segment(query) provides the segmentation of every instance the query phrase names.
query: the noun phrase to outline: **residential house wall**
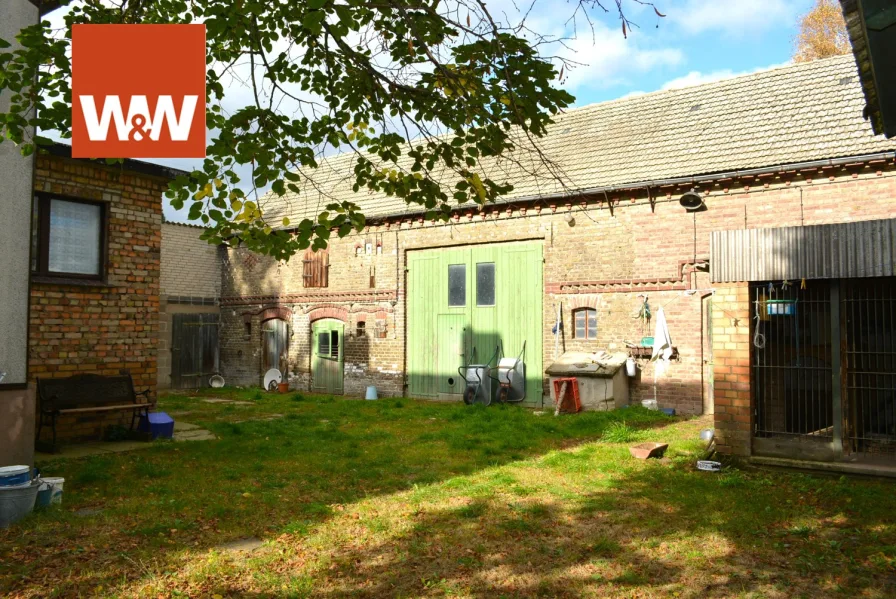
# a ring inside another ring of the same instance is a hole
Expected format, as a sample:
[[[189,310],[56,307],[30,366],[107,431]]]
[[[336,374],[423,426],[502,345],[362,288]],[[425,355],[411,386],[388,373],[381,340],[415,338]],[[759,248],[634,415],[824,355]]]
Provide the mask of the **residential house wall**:
[[[158,363],[158,385],[160,389],[170,388],[171,384],[172,360],[172,329],[173,315],[189,313],[202,314],[218,314],[221,283],[221,260],[218,248],[201,239],[202,227],[172,223],[163,223],[162,228],[160,288],[160,329]]]
[[[704,264],[709,254],[709,232],[717,230],[803,225],[887,218],[896,213],[896,187],[893,164],[879,162],[702,183],[696,190],[706,196],[707,212],[687,214],[677,200],[691,186],[656,188],[647,193],[593,197],[568,203],[490,206],[483,211],[463,211],[448,223],[433,224],[410,218],[374,224],[361,234],[331,241],[328,288],[306,290],[302,285],[302,255],[282,264],[239,249],[227,249],[223,272],[222,305],[222,370],[229,381],[257,385],[261,375],[261,323],[277,306],[288,308],[293,333],[289,349],[294,368],[293,385],[308,389],[310,366],[310,323],[320,317],[335,317],[346,323],[345,394],[360,396],[367,385],[377,385],[383,395],[403,394],[405,356],[415,348],[405,347],[405,269],[407,252],[418,249],[521,240],[539,240],[544,250],[543,360],[546,367],[553,361],[555,309],[560,303],[564,325],[558,351],[626,350],[625,342],[653,335],[653,323],[647,326],[635,317],[645,294],[654,313],[663,306],[678,356],[661,374],[644,359],[630,389],[633,403],[656,396],[660,405],[687,414],[716,411],[720,450],[735,453],[749,452],[749,388],[748,302],[743,288],[719,288],[712,299],[712,323],[709,319],[709,275],[694,266]],[[572,309],[593,306],[599,315],[596,340],[572,340]],[[368,323],[363,337],[350,337],[358,321],[386,323],[385,338],[376,337]],[[382,243],[382,253],[358,254],[355,246]],[[369,286],[370,274],[375,271],[375,286]],[[700,290],[691,296],[683,293],[686,289]]]
[[[0,466],[11,464],[31,464],[33,457],[34,392],[27,384],[28,335],[29,235],[32,191],[33,156],[23,157],[19,148],[8,141],[0,145],[0,180],[4,186],[0,203],[0,254],[3,258],[0,276],[0,372],[6,373],[0,381],[0,446]],[[13,51],[18,44],[14,39],[21,29],[39,22],[38,8],[27,0],[9,0],[3,3],[0,21],[0,38],[11,41]],[[7,111],[10,92],[0,92],[0,112]]]
[[[35,191],[49,193],[57,197],[92,200],[105,203],[108,216],[106,274],[103,282],[32,276],[29,351],[29,373],[32,380],[41,377],[65,377],[80,373],[111,375],[130,372],[137,390],[150,389],[154,396],[157,380],[157,350],[159,338],[159,283],[161,236],[161,196],[169,179],[57,155],[40,155],[36,165]],[[130,423],[131,413],[111,412],[62,417],[58,425],[60,439],[97,438],[106,425]]]

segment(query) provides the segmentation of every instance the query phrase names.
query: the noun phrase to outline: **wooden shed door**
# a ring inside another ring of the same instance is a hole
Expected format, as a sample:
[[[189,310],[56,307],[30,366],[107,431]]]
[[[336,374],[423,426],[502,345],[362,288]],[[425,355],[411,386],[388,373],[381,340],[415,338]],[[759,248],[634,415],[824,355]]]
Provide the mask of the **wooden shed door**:
[[[288,346],[289,338],[287,322],[279,319],[272,319],[263,323],[262,330],[263,360],[262,377],[269,369],[278,369],[286,378],[288,367]]]
[[[344,393],[343,368],[344,339],[343,341],[344,325],[341,321],[326,319],[314,323],[312,327],[312,344],[313,348],[312,363],[312,389],[316,391],[334,394],[340,394]]]
[[[171,383],[172,388],[199,388],[207,386],[209,378],[218,371],[218,314],[172,314]]]

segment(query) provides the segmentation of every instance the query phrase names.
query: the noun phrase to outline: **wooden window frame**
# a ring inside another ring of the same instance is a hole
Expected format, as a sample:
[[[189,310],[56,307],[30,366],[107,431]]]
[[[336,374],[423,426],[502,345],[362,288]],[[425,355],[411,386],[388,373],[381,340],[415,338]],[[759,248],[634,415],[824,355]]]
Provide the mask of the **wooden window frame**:
[[[102,283],[106,283],[109,246],[109,236],[108,231],[109,211],[107,202],[91,200],[57,194],[37,192],[34,199],[38,218],[36,230],[32,232],[37,236],[37,253],[36,260],[37,268],[31,271],[32,277],[57,280],[62,279],[75,279],[86,282],[91,281]],[[49,271],[50,214],[50,204],[53,199],[68,202],[96,206],[100,206],[100,248],[99,255],[100,261],[98,274],[71,273]]]
[[[596,320],[597,312],[595,308],[587,307],[580,307],[582,308],[577,308],[572,311],[573,329],[573,338],[577,340],[595,340],[597,337],[597,327]],[[584,337],[579,337],[577,334],[577,319],[579,314],[584,315],[585,333]],[[592,332],[588,324],[589,318],[589,313],[593,313],[595,320],[595,325]]]

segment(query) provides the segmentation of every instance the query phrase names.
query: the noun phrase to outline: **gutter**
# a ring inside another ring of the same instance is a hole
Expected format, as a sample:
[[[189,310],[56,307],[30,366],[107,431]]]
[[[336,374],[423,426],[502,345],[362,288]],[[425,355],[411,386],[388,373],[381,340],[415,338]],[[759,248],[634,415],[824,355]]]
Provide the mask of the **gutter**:
[[[503,200],[494,204],[499,205],[572,198],[640,189],[688,184],[693,185],[709,181],[775,174],[781,174],[792,171],[809,169],[828,168],[850,164],[892,160],[896,159],[896,151],[860,155],[784,164],[784,165],[727,171],[711,174],[651,180],[635,183],[587,188],[570,192],[561,192],[545,195],[535,195]],[[404,212],[370,218],[369,221],[379,221],[402,217],[418,217],[426,214],[426,210],[414,212]],[[456,206],[452,210],[475,208],[477,204]]]

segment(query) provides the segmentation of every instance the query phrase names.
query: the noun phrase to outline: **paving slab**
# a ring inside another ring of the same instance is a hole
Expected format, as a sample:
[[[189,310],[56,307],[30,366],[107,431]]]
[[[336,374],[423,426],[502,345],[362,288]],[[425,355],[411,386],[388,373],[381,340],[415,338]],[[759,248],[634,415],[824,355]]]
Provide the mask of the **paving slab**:
[[[208,430],[200,429],[195,430],[185,431],[179,433],[175,433],[174,438],[174,442],[212,440],[216,439],[216,436]]]
[[[225,552],[234,553],[241,553],[252,552],[263,546],[263,541],[255,537],[251,537],[247,538],[239,539],[216,546],[215,549]]]
[[[216,404],[221,404],[244,405],[254,405],[253,402],[220,398],[204,398],[200,400],[205,403]]]
[[[131,441],[91,441],[70,445],[62,445],[57,453],[35,452],[35,461],[44,462],[63,459],[73,459],[89,457],[100,455],[111,455],[117,453],[150,448],[154,446],[152,442],[129,440]],[[217,439],[213,433],[196,425],[175,421],[174,441],[200,441]]]
[[[187,431],[200,429],[199,425],[195,425],[190,423],[179,421],[174,421],[174,429],[175,433],[182,431]]]

